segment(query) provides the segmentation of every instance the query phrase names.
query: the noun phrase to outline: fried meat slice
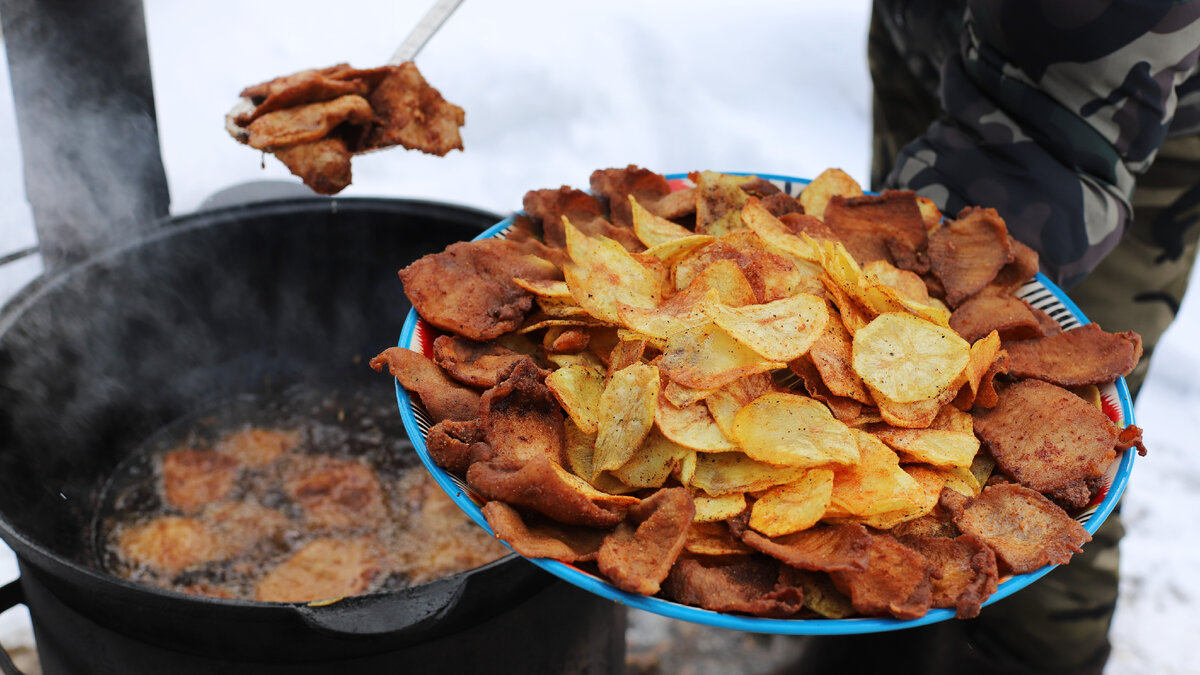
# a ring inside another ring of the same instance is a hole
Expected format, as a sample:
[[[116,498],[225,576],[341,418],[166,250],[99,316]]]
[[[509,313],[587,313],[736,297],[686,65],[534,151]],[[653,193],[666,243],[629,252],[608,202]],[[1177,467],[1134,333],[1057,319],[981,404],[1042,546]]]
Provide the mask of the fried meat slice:
[[[122,558],[129,564],[171,574],[175,574],[193,566],[223,558],[225,553],[219,539],[211,529],[198,519],[178,516],[162,516],[139,525],[123,530],[118,537],[118,550]]]
[[[231,556],[250,549],[263,542],[270,544],[280,542],[290,526],[289,518],[281,511],[264,506],[253,499],[224,502],[212,505],[205,509],[202,516],[204,521],[220,539],[223,547]]]
[[[399,274],[406,294],[421,317],[434,326],[476,341],[485,341],[513,331],[520,327],[533,304],[532,294],[512,281],[515,276],[530,280],[545,279],[561,279],[561,272],[549,262],[527,254],[520,244],[496,238],[452,244],[440,253],[426,255],[401,270]]]
[[[364,96],[379,83],[387,72],[387,68],[360,70],[343,63],[326,68],[305,70],[248,87],[241,92],[241,96],[249,98],[255,106],[252,112],[238,117],[235,122],[244,127],[263,114],[302,104],[327,101],[346,95]]]
[[[331,195],[339,192],[350,184],[352,179],[351,156],[345,139],[337,136],[328,136],[318,140],[275,149],[274,154],[292,173],[298,177],[315,192],[319,194]]]
[[[1008,244],[1013,256],[1012,261],[1003,266],[989,285],[987,290],[1002,294],[1015,294],[1022,286],[1035,278],[1039,270],[1039,257],[1037,252],[1009,235]]]
[[[527,517],[509,505],[499,501],[489,501],[482,508],[482,512],[498,538],[506,542],[520,555],[531,558],[547,558],[567,562],[581,562],[595,559],[606,534],[604,530],[566,525],[542,518]]]
[[[500,375],[512,367],[515,362],[526,357],[495,342],[478,342],[457,336],[442,335],[433,341],[433,360],[453,379],[468,385],[487,388],[496,385]],[[542,377],[548,373],[543,370]]]
[[[1141,336],[1131,330],[1113,334],[1105,332],[1097,324],[1091,323],[1061,333],[1040,338],[1005,343],[1004,347],[1009,355],[1009,374],[1015,377],[1037,379],[1064,387],[1073,387],[1111,382],[1119,376],[1130,373],[1142,355]]]
[[[998,573],[995,554],[981,539],[968,533],[955,538],[917,535],[900,537],[900,541],[925,557],[932,565],[933,571],[931,575],[933,607],[955,609],[957,618],[964,619],[973,618],[978,615],[982,605],[997,589]]]
[[[929,234],[929,257],[931,270],[945,289],[945,301],[952,307],[956,307],[969,297],[979,292],[994,280],[1003,267],[1014,260],[1006,225],[994,209],[970,207],[960,212],[955,220],[944,223]]]
[[[864,569],[832,571],[830,577],[839,590],[849,596],[855,609],[865,616],[881,616],[890,615],[903,620],[924,617],[932,603],[931,575],[934,567],[918,552],[903,544],[890,534],[871,533],[868,551],[868,561]]]
[[[629,509],[626,520],[604,539],[597,557],[598,568],[617,587],[628,592],[649,595],[656,594],[685,545],[689,529],[695,517],[695,507],[692,495],[686,487],[660,489],[652,495]]]
[[[612,224],[617,226],[630,228],[633,224],[629,198],[630,194],[646,209],[655,214],[655,204],[672,192],[667,180],[660,174],[631,164],[624,168],[612,168],[594,171],[589,178],[591,192],[606,202]]]
[[[448,471],[460,474],[466,470],[470,463],[471,447],[485,438],[479,419],[460,421],[446,419],[431,427],[426,439],[426,445],[430,456],[437,465]]]
[[[990,451],[1002,471],[1026,487],[1039,492],[1049,492],[1064,488],[1076,481],[1101,476],[1114,458],[1119,433],[1106,415],[1088,402],[1065,389],[1037,380],[1023,380],[1000,391],[997,404],[989,409],[977,408],[972,412],[974,432]]]
[[[798,236],[805,234],[817,240],[839,241],[838,236],[831,227],[819,218],[810,214],[798,213],[788,213],[779,217],[780,222],[784,224],[792,233]]]
[[[378,117],[380,123],[372,128],[365,142],[365,149],[379,149],[397,145],[442,157],[453,149],[463,150],[459,128],[465,124],[465,113],[462,108],[445,100],[437,89],[428,84],[412,61],[388,68],[387,74],[369,96],[370,106]]]
[[[479,416],[480,395],[474,391],[450,380],[438,365],[417,352],[399,347],[391,347],[372,359],[368,365],[379,373],[386,366],[391,374],[407,390],[416,394],[435,423],[448,419],[462,421],[474,419]]]
[[[774,618],[784,618],[797,614],[803,607],[804,594],[801,586],[780,584],[780,564],[773,559],[761,556],[737,555],[712,557],[691,555],[684,553],[676,560],[663,586],[664,592],[677,602],[720,612],[732,612]]]
[[[997,331],[1002,341],[1024,340],[1042,337],[1044,333],[1039,319],[1027,302],[1011,295],[999,295],[988,293],[978,293],[961,303],[950,316],[950,327],[966,340],[972,343],[988,335],[993,329]]]
[[[794,567],[816,571],[863,570],[868,562],[871,538],[866,528],[859,524],[842,524],[832,525],[820,523],[810,528],[780,537],[766,537],[750,529],[739,532],[736,524],[731,524],[743,542],[752,548]]]
[[[545,371],[535,365],[530,357],[523,356],[502,375],[497,385],[484,393],[480,402],[481,425],[486,442],[498,455],[522,461],[537,458],[545,458],[559,465],[564,461],[565,436],[564,415],[561,406],[545,382]]]
[[[523,207],[528,217],[541,224],[544,242],[552,248],[566,249],[564,218],[587,236],[601,236],[613,239],[631,252],[638,252],[646,249],[630,226],[622,226],[612,223],[605,217],[604,206],[598,197],[563,185],[560,189],[542,189],[527,192],[523,200]]]
[[[352,596],[365,592],[379,572],[379,555],[376,544],[369,538],[344,539],[324,538],[311,541],[285,561],[265,574],[255,586],[255,599],[264,602],[308,602]]]
[[[948,490],[944,490],[942,503],[953,513],[955,522],[963,533],[976,535],[994,551],[1002,572],[1022,574],[1034,571],[1048,564],[1067,564],[1072,555],[1082,551],[1082,544],[1091,541],[1091,536],[1080,524],[1041,494],[1016,484],[988,485],[978,497],[969,500],[956,493],[946,500]]]
[[[371,124],[376,117],[366,98],[354,95],[347,95],[328,101],[306,104],[265,114],[253,121],[247,128],[249,135],[246,143],[257,149],[268,150],[317,141],[325,137],[335,128],[342,124],[365,126]]]
[[[260,467],[269,464],[282,455],[294,449],[300,442],[299,432],[252,427],[225,435],[214,447],[217,452],[232,457],[243,466]]]
[[[370,529],[385,521],[387,517],[383,488],[374,470],[361,461],[321,455],[311,455],[296,459],[298,466],[285,480],[284,491],[301,508],[306,524],[316,528],[341,529]]]
[[[233,457],[210,450],[184,448],[169,452],[163,456],[161,466],[164,496],[168,505],[185,513],[194,512],[208,504],[222,499],[230,493],[238,474],[238,462]]]
[[[626,510],[639,501],[637,498],[609,495],[598,491],[545,456],[534,457],[524,461],[501,455],[494,455],[485,459],[477,459],[471,463],[466,473],[467,484],[486,499],[502,501],[512,506],[532,510],[563,524],[600,528],[611,528],[623,520]]]
[[[823,219],[852,256],[861,264],[877,260],[890,262],[901,268],[921,273],[927,270],[926,251],[928,241],[924,221],[914,193],[910,191],[886,191],[882,194],[851,197],[834,196],[826,207]]]

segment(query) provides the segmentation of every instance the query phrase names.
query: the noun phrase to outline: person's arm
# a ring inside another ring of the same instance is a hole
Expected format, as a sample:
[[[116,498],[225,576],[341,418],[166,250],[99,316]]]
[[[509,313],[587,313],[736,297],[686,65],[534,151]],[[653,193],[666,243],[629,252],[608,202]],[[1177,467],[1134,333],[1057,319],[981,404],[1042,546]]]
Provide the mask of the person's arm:
[[[968,204],[992,206],[1005,218],[1011,234],[1040,252],[1043,270],[1055,283],[1068,288],[1085,277],[1119,240],[1131,218],[1130,198],[1137,175],[1149,167],[1180,105],[1176,89],[1197,76],[1200,51],[1200,2],[1089,2],[1060,4],[1020,0],[969,0],[960,53],[947,59],[940,87],[944,116],[901,152],[887,180],[888,187],[912,189],[934,201],[951,217]]]

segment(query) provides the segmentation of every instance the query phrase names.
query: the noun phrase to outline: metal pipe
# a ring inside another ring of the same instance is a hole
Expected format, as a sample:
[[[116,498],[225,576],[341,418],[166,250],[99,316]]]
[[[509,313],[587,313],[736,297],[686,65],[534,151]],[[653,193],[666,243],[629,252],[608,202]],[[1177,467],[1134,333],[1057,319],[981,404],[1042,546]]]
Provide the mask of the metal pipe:
[[[158,219],[169,214],[169,192],[161,158],[142,0],[0,0],[0,17],[11,76],[17,124],[23,159],[25,186],[47,272],[66,266],[111,246],[134,239],[154,228]]]

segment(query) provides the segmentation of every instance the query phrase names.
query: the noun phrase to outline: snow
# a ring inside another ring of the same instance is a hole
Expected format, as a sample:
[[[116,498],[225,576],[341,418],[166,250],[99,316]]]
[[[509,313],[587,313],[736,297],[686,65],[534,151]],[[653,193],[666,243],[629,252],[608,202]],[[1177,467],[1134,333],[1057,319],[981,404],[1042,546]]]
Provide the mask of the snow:
[[[354,183],[342,194],[436,199],[503,212],[518,208],[525,190],[567,184],[584,188],[592,169],[633,163],[664,172],[710,169],[810,176],[835,165],[867,183],[870,151],[870,90],[864,57],[869,2],[837,0],[742,3],[615,0],[594,4],[512,0],[464,3],[416,60],[427,79],[467,112],[465,151],[439,158],[393,150],[354,159]],[[280,164],[228,139],[221,120],[243,86],[295,70],[345,61],[364,67],[384,62],[430,3],[363,0],[333,12],[314,0],[244,3],[227,0],[193,3],[145,0],[162,150],[176,215],[194,211],[214,192],[242,182],[265,180],[296,182]],[[1156,354],[1136,412],[1151,454],[1137,461],[1123,507],[1129,533],[1123,544],[1122,598],[1112,632],[1115,648],[1107,673],[1200,673],[1191,649],[1200,597],[1200,552],[1193,514],[1200,513],[1200,469],[1188,454],[1190,439],[1200,438],[1200,316],[1194,291]],[[0,256],[36,240],[23,190],[21,162],[10,93],[0,98]],[[42,270],[36,257],[0,269],[0,298],[6,297]],[[20,608],[0,615],[0,641],[7,646],[29,642],[28,614]],[[14,557],[0,544],[0,584],[17,577]],[[11,92],[6,64],[0,68],[0,91]]]

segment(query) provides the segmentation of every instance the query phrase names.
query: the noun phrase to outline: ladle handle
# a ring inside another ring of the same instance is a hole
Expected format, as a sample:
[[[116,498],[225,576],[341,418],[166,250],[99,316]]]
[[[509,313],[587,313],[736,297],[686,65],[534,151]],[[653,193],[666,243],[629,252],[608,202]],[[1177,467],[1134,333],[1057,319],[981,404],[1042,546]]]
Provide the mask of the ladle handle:
[[[0,588],[0,614],[7,610],[24,603],[24,594],[17,579],[10,582]],[[14,664],[1,644],[0,646],[0,672],[4,675],[24,675]]]
[[[416,55],[462,2],[462,0],[437,0],[433,6],[413,29],[394,53],[387,65],[397,65],[414,59]]]

